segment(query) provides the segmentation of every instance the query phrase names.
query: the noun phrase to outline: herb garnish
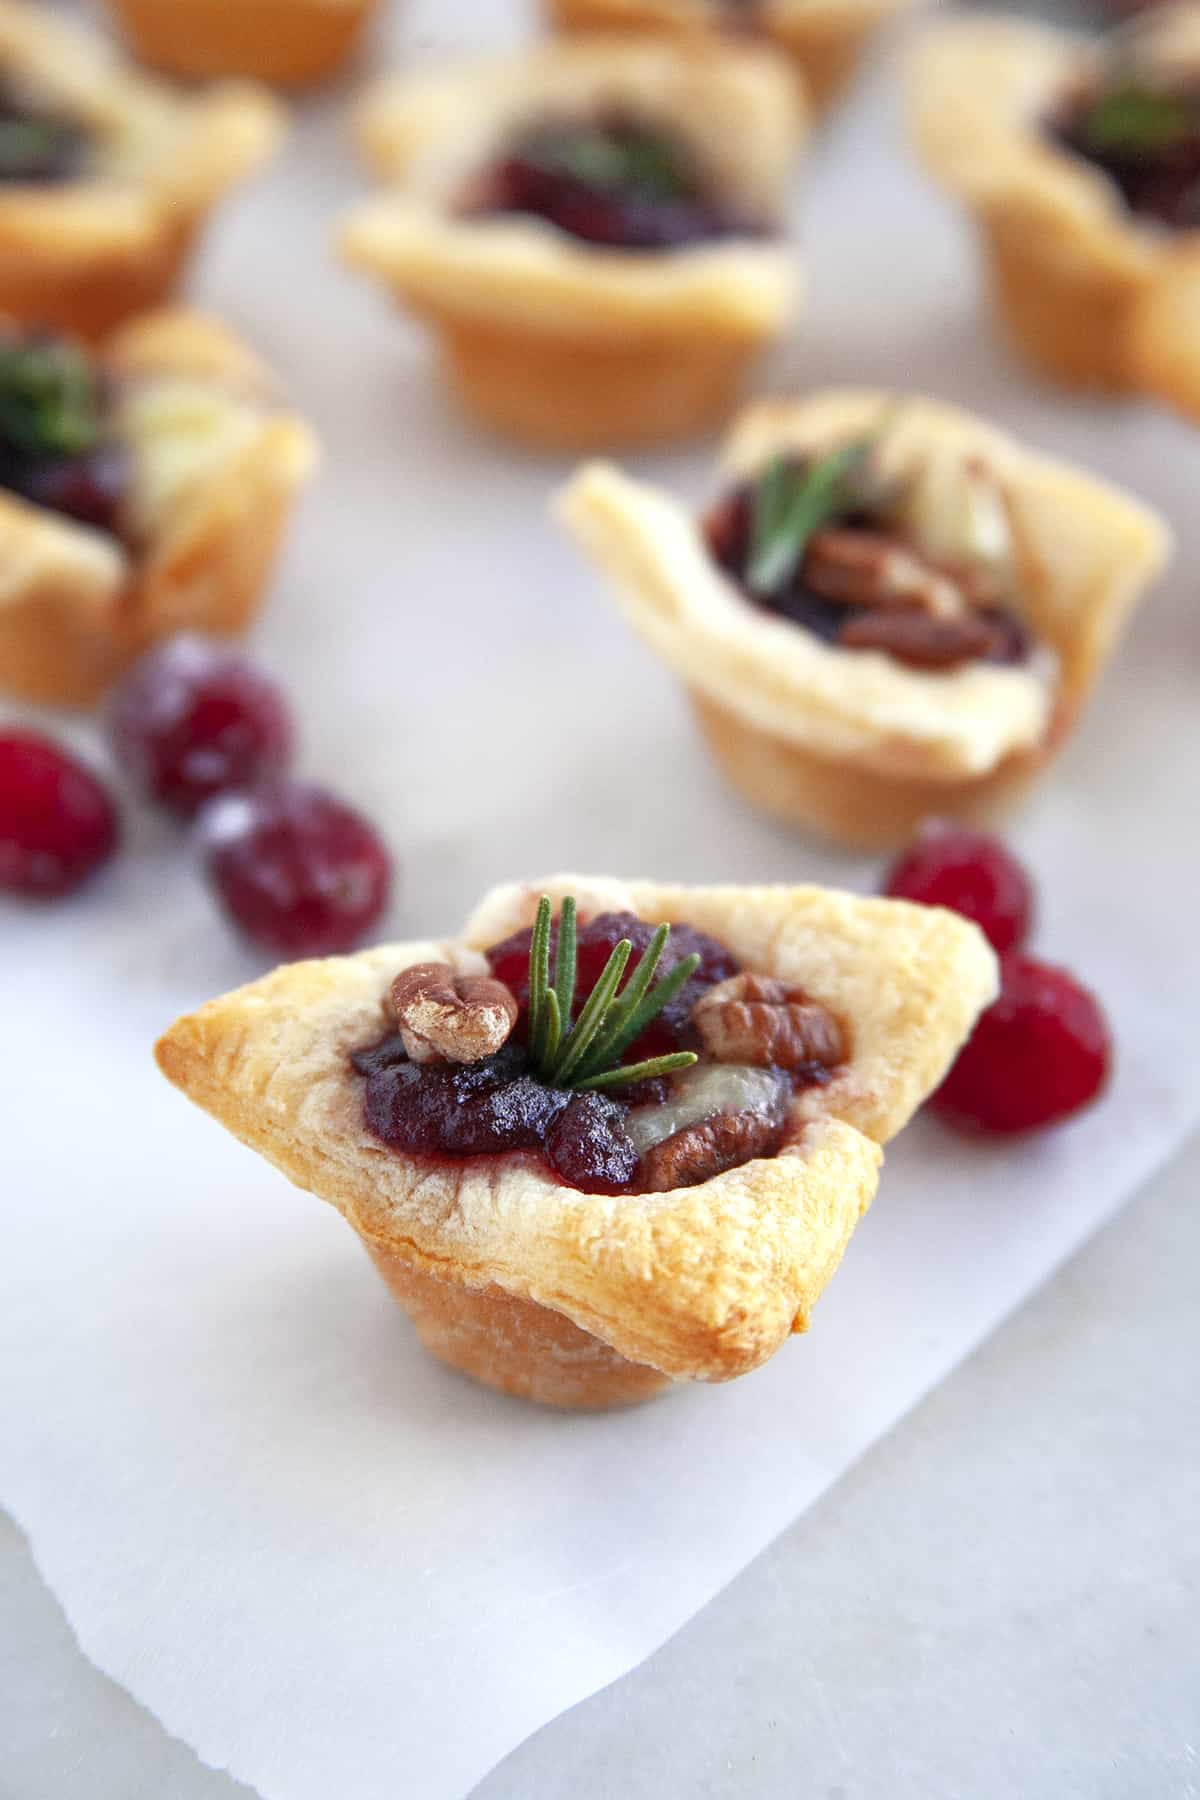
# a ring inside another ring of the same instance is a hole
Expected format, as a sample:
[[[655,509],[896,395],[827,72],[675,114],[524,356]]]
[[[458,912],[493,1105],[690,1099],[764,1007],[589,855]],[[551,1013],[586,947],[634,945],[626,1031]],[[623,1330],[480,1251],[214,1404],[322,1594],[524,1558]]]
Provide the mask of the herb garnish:
[[[699,1061],[693,1052],[678,1052],[623,1066],[619,1060],[692,976],[701,961],[696,953],[681,960],[657,984],[653,980],[670,936],[670,925],[660,924],[621,994],[617,996],[633,949],[629,939],[620,940],[571,1026],[576,991],[576,900],[568,896],[562,903],[553,983],[550,970],[552,911],[550,897],[540,898],[531,941],[529,965],[528,1045],[535,1075],[547,1085],[597,1091],[672,1073]]]
[[[746,578],[750,590],[761,595],[771,595],[788,584],[801,564],[811,536],[854,505],[852,478],[875,447],[878,431],[814,460],[799,462],[782,453],[774,458],[757,482],[753,498],[752,539]]]
[[[519,149],[521,157],[547,172],[570,179],[593,191],[633,199],[662,202],[691,197],[698,190],[698,177],[687,147],[658,130],[622,120],[549,125],[530,133]]]
[[[95,448],[102,434],[101,395],[95,372],[85,352],[68,342],[34,338],[23,341],[0,339],[0,436],[17,450],[31,456],[64,457],[84,454]]]
[[[1198,127],[1193,110],[1179,97],[1130,79],[1112,87],[1093,102],[1080,122],[1080,137],[1095,152],[1115,154],[1164,153],[1186,140]]]

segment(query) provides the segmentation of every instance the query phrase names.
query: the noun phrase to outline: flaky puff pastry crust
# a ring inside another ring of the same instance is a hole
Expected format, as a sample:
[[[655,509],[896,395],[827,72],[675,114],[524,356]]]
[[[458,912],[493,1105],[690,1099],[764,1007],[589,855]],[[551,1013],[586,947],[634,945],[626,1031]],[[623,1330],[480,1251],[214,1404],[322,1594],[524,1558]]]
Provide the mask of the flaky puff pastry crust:
[[[143,61],[168,74],[192,78],[244,76],[286,87],[304,87],[329,75],[354,51],[377,0],[108,0],[132,48]]]
[[[1143,360],[1132,343],[1139,317],[1170,270],[1181,243],[1200,244],[1200,231],[1176,233],[1136,218],[1103,170],[1054,143],[1043,125],[1074,82],[1096,65],[1097,52],[1086,38],[1016,19],[965,21],[946,26],[925,42],[913,63],[910,114],[915,145],[931,174],[967,205],[977,220],[999,314],[1016,346],[1039,371],[1068,386],[1118,392],[1141,387]],[[1200,75],[1200,4],[1178,4],[1155,15],[1154,41],[1164,57],[1187,63]],[[1176,328],[1170,312],[1161,323],[1168,333]]]
[[[935,812],[987,819],[1016,797],[1066,733],[1114,647],[1131,610],[1169,553],[1168,531],[1155,514],[1118,490],[1031,451],[982,420],[939,402],[868,391],[833,391],[794,402],[766,402],[749,407],[733,430],[724,461],[728,485],[751,478],[781,451],[820,451],[854,439],[888,420],[879,450],[881,469],[901,481],[932,454],[980,458],[999,480],[1007,503],[1017,559],[1016,588],[1027,621],[1044,647],[1026,667],[974,665],[941,674],[908,668],[880,652],[844,651],[750,604],[711,558],[695,515],[673,498],[605,464],[588,465],[571,481],[558,504],[566,525],[612,579],[626,619],[687,684],[712,748],[732,781],[759,807],[853,846],[880,847],[904,840],[922,817]]]
[[[523,123],[616,107],[667,125],[693,146],[719,192],[753,212],[779,216],[804,124],[803,107],[778,59],[765,50],[608,39],[557,43],[515,59],[476,65],[439,77],[384,82],[367,100],[358,119],[361,147],[390,187],[352,212],[339,235],[345,259],[376,277],[438,333],[452,381],[465,405],[495,430],[539,445],[576,448],[668,440],[703,430],[727,417],[750,362],[785,327],[799,286],[791,251],[779,241],[739,238],[660,253],[595,249],[532,217],[466,218],[457,211],[463,191]]]
[[[294,497],[315,466],[316,443],[303,421],[275,407],[269,375],[248,348],[216,321],[181,308],[156,312],[122,329],[104,345],[100,358],[115,384],[114,429],[132,459],[123,542],[0,490],[0,689],[30,700],[80,706],[92,704],[128,663],[151,644],[184,628],[233,635],[247,626],[261,598]]]
[[[670,1380],[722,1381],[743,1374],[769,1358],[792,1331],[803,1330],[876,1186],[882,1150],[939,1080],[996,986],[995,958],[976,928],[945,912],[807,888],[690,888],[557,876],[543,883],[499,888],[485,898],[459,941],[386,946],[352,957],[287,966],[177,1022],[157,1045],[158,1063],[171,1081],[296,1183],[335,1205],[350,1221],[433,1352],[494,1386],[559,1406],[608,1405],[644,1397]],[[362,1124],[362,1082],[350,1072],[349,1054],[387,1031],[386,992],[399,968],[432,958],[476,970],[482,950],[530,921],[543,891],[557,903],[573,892],[584,914],[626,909],[649,921],[683,920],[722,939],[747,966],[797,983],[848,1022],[853,1048],[849,1063],[829,1086],[797,1094],[784,1149],[695,1187],[658,1194],[610,1197],[580,1193],[554,1180],[538,1156],[422,1163],[387,1150]]]
[[[571,31],[621,31],[693,35],[723,29],[771,43],[788,57],[815,109],[820,112],[833,105],[856,72],[872,36],[890,19],[909,9],[918,0],[761,0],[752,15],[748,9],[723,5],[721,0],[545,0],[547,16],[561,29]]]
[[[250,85],[224,85],[186,97],[127,68],[101,39],[51,18],[46,8],[0,0],[0,70],[44,103],[78,120],[94,139],[93,162],[81,177],[58,184],[4,184],[0,189],[0,313],[37,325],[65,329],[95,340],[134,314],[158,304],[173,290],[206,217],[227,190],[245,178],[273,152],[282,134],[282,115],[273,99]]]

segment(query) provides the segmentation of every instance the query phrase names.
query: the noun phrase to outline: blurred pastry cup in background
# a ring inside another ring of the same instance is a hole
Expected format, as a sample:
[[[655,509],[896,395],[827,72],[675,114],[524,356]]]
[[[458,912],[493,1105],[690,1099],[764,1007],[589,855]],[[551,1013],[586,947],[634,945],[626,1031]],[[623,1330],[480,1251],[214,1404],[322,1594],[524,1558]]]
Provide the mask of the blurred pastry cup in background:
[[[368,98],[358,119],[361,147],[388,187],[352,212],[339,235],[342,254],[428,323],[441,342],[449,378],[465,407],[487,426],[534,446],[582,449],[666,442],[707,430],[727,418],[749,369],[795,314],[798,286],[794,248],[784,240],[786,200],[806,119],[793,85],[773,53],[753,47],[606,39],[561,42],[523,56],[427,77],[386,81]]]
[[[891,19],[910,9],[918,0],[545,0],[546,13],[554,24],[565,31],[618,31],[675,34],[721,31],[738,38],[749,38],[775,45],[790,61],[815,111],[825,112],[841,95],[857,71],[872,38]]]
[[[1181,251],[1200,245],[1200,5],[1189,2],[1148,12],[1143,22],[1099,41],[1016,18],[958,21],[932,31],[912,66],[911,121],[915,145],[932,176],[965,204],[976,221],[999,316],[1015,346],[1036,370],[1069,387],[1119,392],[1141,387],[1146,350],[1133,342],[1139,316]],[[1170,307],[1161,316],[1165,330],[1174,326]]]
[[[144,62],[165,73],[190,79],[241,75],[285,87],[305,87],[333,73],[354,51],[379,0],[107,0],[133,52]]]
[[[316,443],[306,424],[279,406],[268,374],[250,350],[217,321],[180,308],[152,313],[122,328],[93,355],[68,339],[0,331],[0,645],[0,691],[41,703],[91,705],[144,648],[182,629],[234,635],[246,628],[260,603],[294,499],[315,465]]]
[[[733,430],[725,462],[725,497],[700,521],[682,502],[605,464],[586,465],[563,492],[560,513],[576,538],[611,579],[626,619],[685,683],[711,751],[731,783],[757,808],[848,846],[876,849],[902,843],[929,814],[989,822],[1008,810],[1065,740],[1137,603],[1169,555],[1168,529],[1150,510],[1115,488],[1040,455],[978,418],[931,400],[841,391],[752,406]]]
[[[162,301],[176,286],[208,216],[226,192],[255,171],[275,149],[282,135],[282,116],[274,99],[249,84],[222,85],[184,96],[129,69],[101,39],[14,0],[0,0],[0,61],[4,67],[0,111],[7,129],[0,136],[0,315],[98,338],[128,317]]]

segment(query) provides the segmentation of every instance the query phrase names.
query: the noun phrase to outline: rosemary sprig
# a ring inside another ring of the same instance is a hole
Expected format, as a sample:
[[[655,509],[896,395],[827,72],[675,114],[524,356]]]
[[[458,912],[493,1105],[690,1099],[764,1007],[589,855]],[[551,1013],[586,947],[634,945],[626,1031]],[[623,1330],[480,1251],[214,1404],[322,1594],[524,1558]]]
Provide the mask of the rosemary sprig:
[[[551,174],[564,176],[600,194],[663,201],[687,197],[696,190],[697,180],[685,147],[664,134],[631,121],[593,121],[548,125],[529,134],[518,149],[521,156]]]
[[[774,458],[760,478],[754,494],[751,551],[746,578],[750,589],[757,594],[770,595],[786,585],[799,567],[812,535],[849,508],[854,500],[851,479],[873,450],[879,433],[873,432],[810,462],[798,464],[782,453]]]
[[[87,453],[99,443],[102,427],[99,385],[86,353],[68,342],[0,340],[0,435],[18,450],[30,455],[69,456]]]
[[[528,1046],[535,1073],[545,1084],[597,1091],[662,1075],[691,1066],[698,1060],[693,1052],[679,1052],[623,1066],[619,1059],[694,973],[700,959],[696,954],[683,959],[656,984],[654,978],[669,939],[670,925],[660,925],[633,971],[623,993],[619,993],[633,950],[629,938],[617,943],[572,1026],[571,1020],[577,984],[576,904],[573,898],[563,899],[552,985],[550,977],[551,900],[544,895],[539,903],[530,945]]]
[[[1088,146],[1096,152],[1133,155],[1158,153],[1172,149],[1186,138],[1194,128],[1192,113],[1185,102],[1172,94],[1143,85],[1135,80],[1126,80],[1101,95],[1086,112],[1081,124],[1081,135]]]

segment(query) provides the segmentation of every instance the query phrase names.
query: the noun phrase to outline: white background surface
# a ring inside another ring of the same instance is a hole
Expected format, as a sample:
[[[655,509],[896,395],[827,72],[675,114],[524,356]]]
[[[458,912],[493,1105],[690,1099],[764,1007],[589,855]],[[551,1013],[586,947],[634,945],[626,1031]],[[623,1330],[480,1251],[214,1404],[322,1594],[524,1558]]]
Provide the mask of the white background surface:
[[[458,1794],[530,1728],[646,1653],[783,1526],[1148,1173],[1200,1114],[1192,1061],[1194,856],[1175,824],[1193,802],[1186,767],[1197,644],[1188,581],[1175,581],[1140,622],[1119,673],[1020,838],[1046,880],[1042,942],[1091,974],[1115,1013],[1123,1056],[1114,1099],[1090,1121],[1005,1160],[920,1128],[890,1158],[883,1196],[805,1342],[750,1381],[615,1420],[556,1421],[495,1400],[424,1362],[336,1219],[295,1194],[154,1082],[145,1047],[171,1013],[254,971],[217,926],[168,831],[151,825],[104,888],[67,911],[5,922],[9,1031],[0,1050],[0,1092],[24,1096],[12,1128],[11,1253],[0,1273],[0,1484],[88,1652],[205,1754],[281,1796],[382,1794],[403,1765],[420,1795]],[[300,699],[310,769],[338,782],[387,821],[403,859],[395,935],[444,929],[491,879],[558,864],[693,877],[874,879],[872,867],[814,853],[744,814],[706,771],[669,681],[635,648],[544,516],[545,494],[563,470],[485,443],[447,413],[420,342],[324,257],[330,219],[356,186],[335,105],[310,113],[284,163],[231,214],[200,287],[265,348],[326,437],[331,466],[297,530],[261,645]],[[988,338],[957,225],[893,158],[894,128],[880,87],[867,91],[818,158],[805,226],[815,298],[777,384],[890,378],[977,404],[1158,499],[1187,533],[1198,450],[1189,434],[1136,409],[1070,408],[1026,388]],[[646,465],[701,495],[707,460],[678,456]]]

